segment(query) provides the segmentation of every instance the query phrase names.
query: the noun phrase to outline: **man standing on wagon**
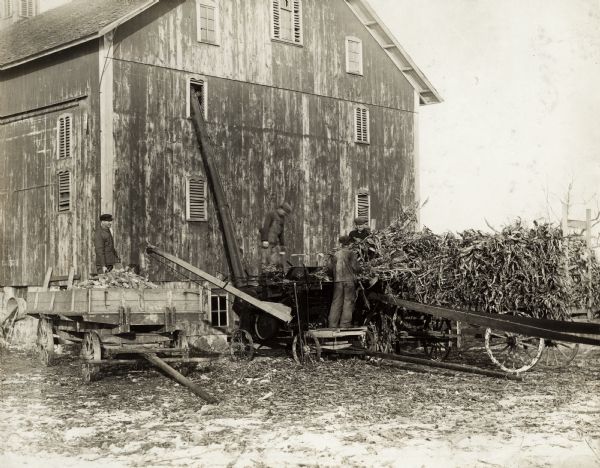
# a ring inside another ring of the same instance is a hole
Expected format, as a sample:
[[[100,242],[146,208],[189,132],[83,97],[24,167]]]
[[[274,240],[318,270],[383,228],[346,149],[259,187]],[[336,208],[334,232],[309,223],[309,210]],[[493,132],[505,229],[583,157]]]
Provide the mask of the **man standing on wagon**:
[[[331,268],[333,272],[334,287],[333,298],[328,319],[330,328],[348,328],[352,326],[352,320],[356,296],[356,275],[359,271],[359,266],[355,254],[349,247],[351,241],[349,236],[340,236],[339,240],[341,247],[333,256],[331,263]]]
[[[98,274],[109,272],[113,269],[114,265],[121,262],[121,261],[114,247],[114,240],[111,227],[112,225],[113,218],[111,214],[102,214],[100,217],[100,225],[95,232],[95,245],[96,267]]]

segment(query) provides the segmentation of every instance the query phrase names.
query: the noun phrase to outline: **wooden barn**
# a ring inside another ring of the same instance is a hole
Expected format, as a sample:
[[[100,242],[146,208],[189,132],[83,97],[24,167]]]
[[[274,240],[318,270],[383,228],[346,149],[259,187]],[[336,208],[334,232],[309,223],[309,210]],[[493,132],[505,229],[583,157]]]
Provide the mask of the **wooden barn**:
[[[286,224],[287,252],[315,255],[332,248],[339,233],[349,230],[356,214],[367,215],[373,227],[389,224],[401,206],[418,201],[418,108],[442,99],[365,0],[76,0],[0,31],[0,285],[24,289],[42,284],[47,267],[53,267],[55,275],[67,275],[72,265],[83,280],[94,270],[93,234],[100,213],[113,212],[115,243],[124,263],[140,264],[154,282],[175,280],[163,269],[149,262],[143,252],[148,242],[210,272],[227,272],[221,231],[203,169],[190,116],[190,89],[198,92],[239,242],[248,265],[257,263],[259,255],[258,228],[265,213],[285,199],[294,209]]]

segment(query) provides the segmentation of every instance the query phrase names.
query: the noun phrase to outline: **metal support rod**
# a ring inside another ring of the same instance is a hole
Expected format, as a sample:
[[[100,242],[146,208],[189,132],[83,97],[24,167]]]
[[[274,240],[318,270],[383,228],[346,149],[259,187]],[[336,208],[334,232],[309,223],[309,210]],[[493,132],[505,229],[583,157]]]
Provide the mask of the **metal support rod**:
[[[427,366],[463,372],[470,373],[511,380],[519,381],[523,380],[521,376],[495,371],[491,371],[471,366],[441,362],[400,355],[367,351],[365,354],[370,357],[379,358],[387,360],[398,361]]]
[[[164,361],[154,354],[144,352],[143,357],[151,363],[162,370],[183,386],[187,387],[194,393],[209,403],[214,404],[218,403],[217,399],[205,391],[167,364]]]

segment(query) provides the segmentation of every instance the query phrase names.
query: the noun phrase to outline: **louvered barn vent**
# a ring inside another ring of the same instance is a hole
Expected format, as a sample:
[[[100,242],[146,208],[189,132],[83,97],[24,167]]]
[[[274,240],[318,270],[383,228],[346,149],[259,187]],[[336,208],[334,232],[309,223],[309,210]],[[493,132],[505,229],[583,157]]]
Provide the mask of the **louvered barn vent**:
[[[355,116],[354,120],[355,126],[355,141],[361,143],[369,143],[370,139],[369,134],[369,112],[367,108],[362,106],[358,106],[360,107],[355,108]]]
[[[187,221],[204,221],[207,219],[206,200],[206,181],[200,178],[188,178],[187,203]]]
[[[71,115],[66,115],[59,118],[58,125],[58,134],[59,158],[67,158],[71,157]]]
[[[71,203],[71,175],[69,171],[63,171],[58,173],[58,211],[60,212],[69,211]]]

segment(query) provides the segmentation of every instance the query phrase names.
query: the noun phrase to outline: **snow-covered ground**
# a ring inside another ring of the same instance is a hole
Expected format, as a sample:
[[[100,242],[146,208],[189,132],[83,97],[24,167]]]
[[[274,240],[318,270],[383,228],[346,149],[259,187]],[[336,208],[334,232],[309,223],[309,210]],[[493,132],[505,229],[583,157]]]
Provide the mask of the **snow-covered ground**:
[[[358,359],[324,361],[312,369],[300,368],[285,354],[260,357],[249,363],[223,360],[196,369],[189,378],[222,400],[218,405],[205,405],[199,398],[151,369],[120,368],[103,372],[102,379],[89,385],[81,384],[77,360],[65,353],[54,367],[42,368],[32,354],[14,350],[0,355],[0,467],[233,466],[356,466],[443,467],[498,466],[517,467],[540,466],[589,467],[600,466],[600,350],[584,349],[568,369],[559,370],[536,367],[517,382],[467,374],[376,366]]]

